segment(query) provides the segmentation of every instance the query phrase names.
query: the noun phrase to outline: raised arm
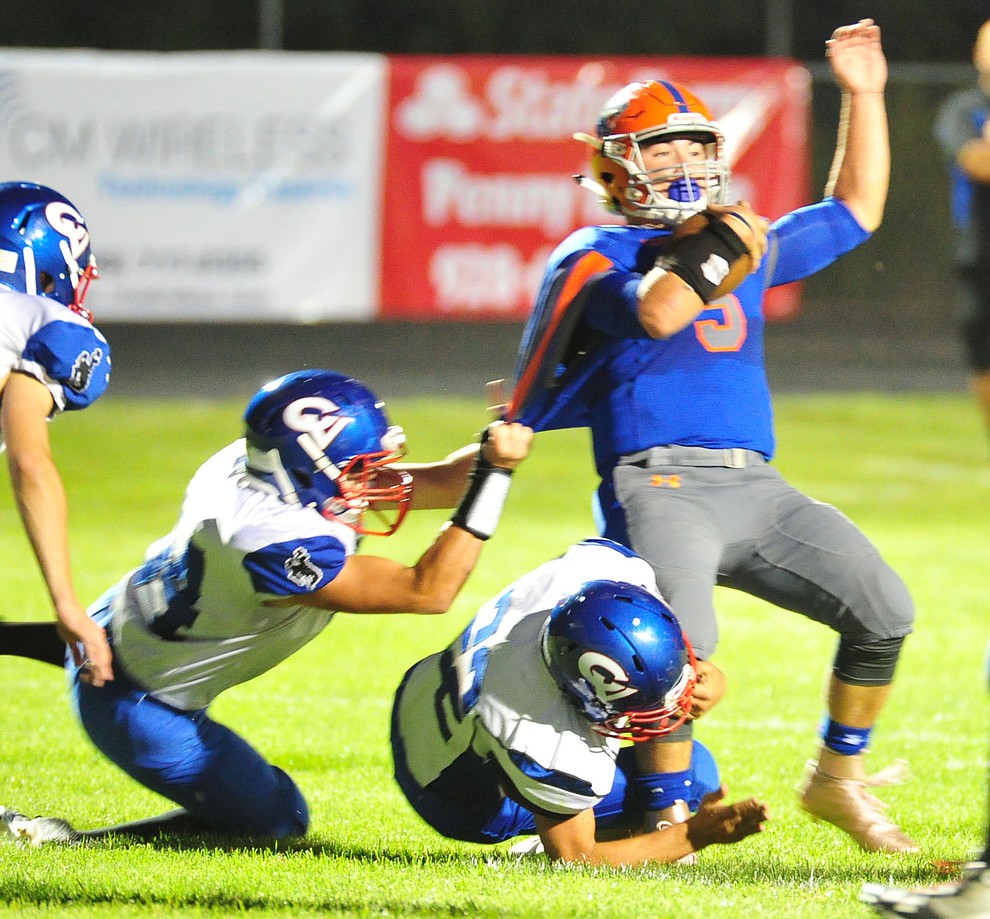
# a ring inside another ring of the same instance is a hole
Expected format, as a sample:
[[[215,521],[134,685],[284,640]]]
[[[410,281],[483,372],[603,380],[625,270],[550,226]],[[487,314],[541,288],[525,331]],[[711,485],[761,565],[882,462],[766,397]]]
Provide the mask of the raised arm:
[[[838,28],[826,43],[826,54],[842,94],[840,117],[835,154],[825,192],[842,200],[865,229],[871,232],[878,228],[882,220],[888,192],[890,169],[890,147],[884,94],[887,78],[887,64],[881,45],[880,30],[870,18],[855,24]]]
[[[103,629],[90,618],[77,598],[72,582],[68,546],[68,515],[65,491],[50,449],[47,419],[53,407],[52,396],[46,387],[33,377],[14,371],[4,382],[0,399],[0,429],[3,433],[12,485],[20,516],[44,578],[58,620],[59,634],[69,645],[78,664],[90,661],[88,677],[96,687],[113,678],[110,649]]]

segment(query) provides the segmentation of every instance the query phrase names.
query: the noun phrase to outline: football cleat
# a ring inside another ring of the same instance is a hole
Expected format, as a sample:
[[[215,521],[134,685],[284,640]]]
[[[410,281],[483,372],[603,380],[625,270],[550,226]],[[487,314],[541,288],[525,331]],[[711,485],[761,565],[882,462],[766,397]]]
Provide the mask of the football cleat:
[[[868,786],[898,784],[902,770],[898,765],[872,776],[859,779],[832,776],[820,770],[816,761],[809,760],[802,780],[797,789],[801,807],[814,818],[831,823],[851,836],[861,848],[867,851],[894,853],[917,853],[920,847],[883,813],[886,805],[866,790]]]
[[[32,818],[0,806],[0,821],[13,838],[21,843],[37,847],[50,843],[65,844],[78,844],[84,837],[66,821],[61,819],[41,816]]]
[[[519,857],[533,856],[545,853],[545,848],[541,839],[538,835],[522,837],[508,848],[508,853]]]
[[[982,864],[979,870],[960,881],[928,888],[909,889],[877,884],[865,884],[860,893],[860,900],[873,906],[879,914],[889,917],[913,917],[917,919],[985,919],[990,916],[990,871]]]

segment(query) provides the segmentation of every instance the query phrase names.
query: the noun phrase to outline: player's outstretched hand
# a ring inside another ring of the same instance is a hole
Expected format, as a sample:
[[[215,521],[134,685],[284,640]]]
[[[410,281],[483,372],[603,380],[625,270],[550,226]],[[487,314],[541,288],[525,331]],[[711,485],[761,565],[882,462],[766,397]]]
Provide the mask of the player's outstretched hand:
[[[698,810],[686,823],[688,840],[696,851],[712,844],[725,844],[738,842],[747,837],[763,831],[763,824],[770,818],[766,804],[754,798],[731,804],[722,804],[727,794],[727,787],[723,783],[718,790],[705,795]]]
[[[519,423],[496,421],[489,424],[481,447],[484,458],[491,465],[507,469],[515,469],[528,455],[533,436],[532,428]]]
[[[880,29],[872,19],[864,19],[854,24],[837,28],[826,43],[826,55],[839,86],[843,91],[851,93],[879,93],[885,90],[888,72],[887,64],[881,44]]]
[[[60,637],[66,642],[70,649],[75,663],[80,668],[80,680],[98,687],[114,679],[112,667],[112,653],[107,640],[105,630],[90,618],[83,608],[79,607],[68,611],[59,610],[58,632]]]

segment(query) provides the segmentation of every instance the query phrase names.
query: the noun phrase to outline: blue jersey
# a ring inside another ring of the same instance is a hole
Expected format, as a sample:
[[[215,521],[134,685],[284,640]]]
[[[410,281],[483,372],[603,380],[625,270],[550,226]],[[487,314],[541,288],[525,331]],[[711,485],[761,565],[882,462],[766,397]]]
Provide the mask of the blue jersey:
[[[734,292],[707,305],[690,325],[663,341],[650,338],[639,322],[637,290],[644,274],[653,267],[658,244],[672,232],[665,228],[614,226],[587,227],[572,234],[552,253],[538,300],[523,337],[517,378],[526,370],[521,364],[546,326],[546,315],[566,287],[568,273],[586,271],[591,253],[595,272],[583,283],[582,296],[574,302],[581,315],[573,336],[581,353],[560,383],[518,419],[539,429],[590,426],[597,468],[602,475],[621,456],[659,445],[679,444],[715,448],[753,449],[770,459],[774,450],[772,407],[764,363],[763,295],[768,288],[806,278],[869,237],[841,200],[831,198],[793,212],[772,224],[768,238],[768,252],[761,264]]]

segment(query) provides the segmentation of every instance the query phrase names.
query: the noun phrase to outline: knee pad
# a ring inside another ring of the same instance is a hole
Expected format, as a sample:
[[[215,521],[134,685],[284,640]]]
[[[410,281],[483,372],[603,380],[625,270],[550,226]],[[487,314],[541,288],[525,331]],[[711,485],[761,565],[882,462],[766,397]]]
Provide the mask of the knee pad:
[[[857,640],[844,637],[840,641],[833,664],[833,674],[844,683],[865,686],[882,686],[891,683],[904,639],[903,637],[887,639]]]

